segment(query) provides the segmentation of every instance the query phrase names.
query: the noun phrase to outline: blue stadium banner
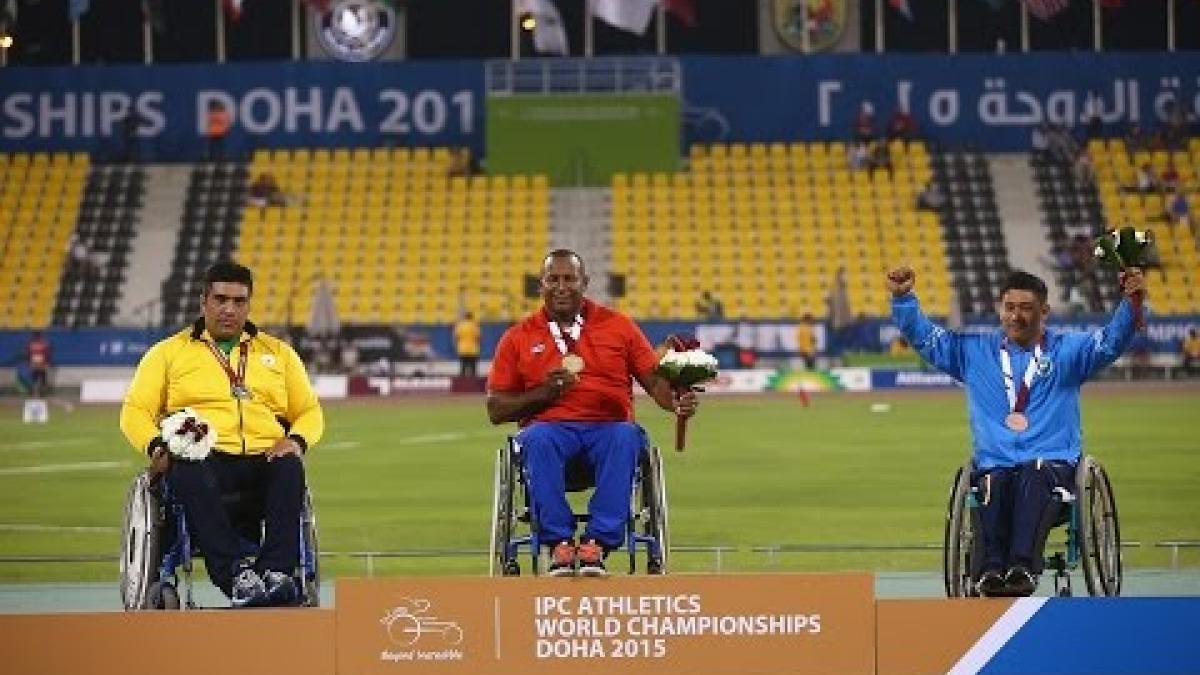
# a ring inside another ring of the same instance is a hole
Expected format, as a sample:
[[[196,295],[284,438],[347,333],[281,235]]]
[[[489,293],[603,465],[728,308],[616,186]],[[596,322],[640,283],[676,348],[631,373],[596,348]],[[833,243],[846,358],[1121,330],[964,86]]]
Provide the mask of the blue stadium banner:
[[[239,64],[235,66],[191,65],[0,69],[0,149],[34,151],[62,150],[89,151],[102,158],[116,153],[123,142],[123,121],[130,110],[138,115],[142,157],[159,160],[198,158],[204,151],[205,112],[210,102],[223,103],[232,113],[233,125],[226,144],[232,151],[248,151],[258,147],[299,147],[403,145],[469,146],[481,150],[483,76],[480,62],[459,62],[354,64],[331,62]]]
[[[1172,99],[1185,104],[1185,109],[1200,109],[1200,53],[981,55],[928,56],[924,55],[834,55],[803,57],[685,57],[683,121],[687,141],[740,141],[849,140],[851,123],[863,102],[872,103],[879,126],[899,104],[911,111],[924,135],[947,145],[971,145],[993,151],[1029,150],[1031,130],[1043,122],[1080,127],[1089,95],[1097,98],[1105,128],[1116,135],[1135,122],[1148,129],[1158,125]]]
[[[155,160],[199,158],[203,150],[203,114],[208,101],[222,101],[236,114],[228,145],[232,151],[274,146],[468,145],[478,153],[483,149],[483,63],[478,61],[363,63],[320,62],[53,68],[12,67],[0,69],[0,151],[89,150],[104,156],[118,152],[123,118],[131,108],[140,118],[141,155]],[[1094,96],[1107,129],[1116,134],[1134,121],[1149,129],[1163,118],[1169,100],[1183,101],[1188,109],[1200,109],[1200,53],[978,55],[829,55],[801,57],[684,57],[682,120],[685,141],[789,141],[799,139],[847,139],[853,116],[863,101],[872,102],[880,125],[899,103],[909,108],[927,137],[951,145],[970,144],[993,151],[1028,149],[1031,130],[1042,121],[1080,126],[1089,96]]]

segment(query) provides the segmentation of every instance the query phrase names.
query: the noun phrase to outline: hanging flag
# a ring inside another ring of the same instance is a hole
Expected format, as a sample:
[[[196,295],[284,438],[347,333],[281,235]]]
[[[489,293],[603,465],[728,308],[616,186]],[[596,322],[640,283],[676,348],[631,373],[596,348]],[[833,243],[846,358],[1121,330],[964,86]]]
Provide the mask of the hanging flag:
[[[223,0],[223,2],[226,12],[233,21],[238,21],[241,15],[244,2],[244,0]]]
[[[518,0],[519,14],[531,16],[534,22],[533,34],[535,50],[541,53],[547,53],[565,55],[569,53],[567,37],[561,16],[556,6],[552,0]]]
[[[90,0],[69,0],[68,11],[70,20],[74,22],[79,20],[81,16],[89,10]]]
[[[914,20],[913,14],[910,6],[908,0],[888,0],[889,5],[896,11],[906,18],[910,22]]]
[[[644,35],[655,12],[658,2],[654,0],[592,0],[592,6],[593,16],[616,28],[640,35]]]
[[[678,20],[686,26],[693,29],[697,24],[697,14],[695,4],[695,0],[662,0],[667,12],[675,15]]]
[[[144,20],[149,23],[153,30],[158,33],[165,33],[166,28],[165,21],[165,14],[163,6],[164,0],[142,0],[142,8]]]
[[[1048,21],[1056,15],[1066,9],[1068,5],[1068,0],[1024,0],[1026,6],[1029,12],[1042,21]]]

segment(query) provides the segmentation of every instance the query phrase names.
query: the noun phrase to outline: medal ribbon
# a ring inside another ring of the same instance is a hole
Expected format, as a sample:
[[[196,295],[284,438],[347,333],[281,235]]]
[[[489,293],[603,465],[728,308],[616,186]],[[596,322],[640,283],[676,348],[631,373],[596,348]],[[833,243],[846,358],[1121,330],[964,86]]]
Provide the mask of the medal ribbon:
[[[547,319],[550,331],[560,353],[565,356],[570,353],[574,353],[576,343],[579,339],[583,328],[584,320],[582,315],[576,315],[573,323],[564,333],[556,320],[548,316]]]
[[[205,344],[224,370],[230,382],[232,390],[245,389],[245,375],[248,358],[248,342],[244,341],[239,343],[239,363],[236,372],[233,368],[230,360],[212,341],[206,340]]]
[[[1030,389],[1034,375],[1041,361],[1043,355],[1042,348],[1042,340],[1035,344],[1033,355],[1025,371],[1019,390],[1016,388],[1012,372],[1011,358],[1009,353],[1007,340],[1003,340],[1001,347],[1000,358],[1008,401],[1012,412],[1023,413],[1028,403]]]

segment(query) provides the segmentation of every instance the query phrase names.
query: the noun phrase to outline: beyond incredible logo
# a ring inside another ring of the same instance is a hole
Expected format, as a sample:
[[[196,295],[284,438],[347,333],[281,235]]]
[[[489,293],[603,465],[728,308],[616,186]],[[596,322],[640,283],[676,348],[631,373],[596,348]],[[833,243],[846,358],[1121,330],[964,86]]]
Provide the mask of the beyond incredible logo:
[[[463,651],[454,647],[462,643],[464,634],[457,621],[442,620],[429,613],[432,604],[428,599],[403,597],[400,603],[388,610],[380,620],[389,640],[393,645],[408,649],[400,651],[383,650],[379,660],[396,662],[411,661],[460,661],[464,659]],[[418,644],[432,649],[428,651],[417,648]]]
[[[362,62],[376,59],[388,49],[395,38],[397,21],[394,9],[375,0],[336,0],[328,12],[314,14],[313,27],[319,41],[328,54],[340,60],[354,62]]]

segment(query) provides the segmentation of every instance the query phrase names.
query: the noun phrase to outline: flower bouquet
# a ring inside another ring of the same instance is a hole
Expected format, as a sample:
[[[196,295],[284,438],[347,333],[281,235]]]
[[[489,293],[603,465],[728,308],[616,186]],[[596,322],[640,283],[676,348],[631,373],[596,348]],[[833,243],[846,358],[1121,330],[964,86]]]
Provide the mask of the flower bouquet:
[[[655,373],[668,382],[677,396],[692,390],[698,385],[715,379],[718,373],[718,364],[716,358],[699,348],[699,342],[693,338],[683,338],[672,336],[666,342],[667,351],[661,357]],[[675,448],[678,452],[685,449],[686,432],[688,418],[677,413]]]
[[[168,451],[173,457],[189,461],[202,461],[209,455],[217,440],[216,430],[190,408],[184,408],[164,418],[161,423],[160,430]]]
[[[1153,236],[1150,230],[1138,231],[1129,225],[1106,233],[1095,240],[1094,256],[1099,262],[1117,266],[1121,271],[1121,278],[1123,284],[1125,271],[1129,267],[1143,267],[1146,261],[1147,253],[1153,241]],[[1140,330],[1145,328],[1142,308],[1145,295],[1139,292],[1131,298],[1135,326]]]

